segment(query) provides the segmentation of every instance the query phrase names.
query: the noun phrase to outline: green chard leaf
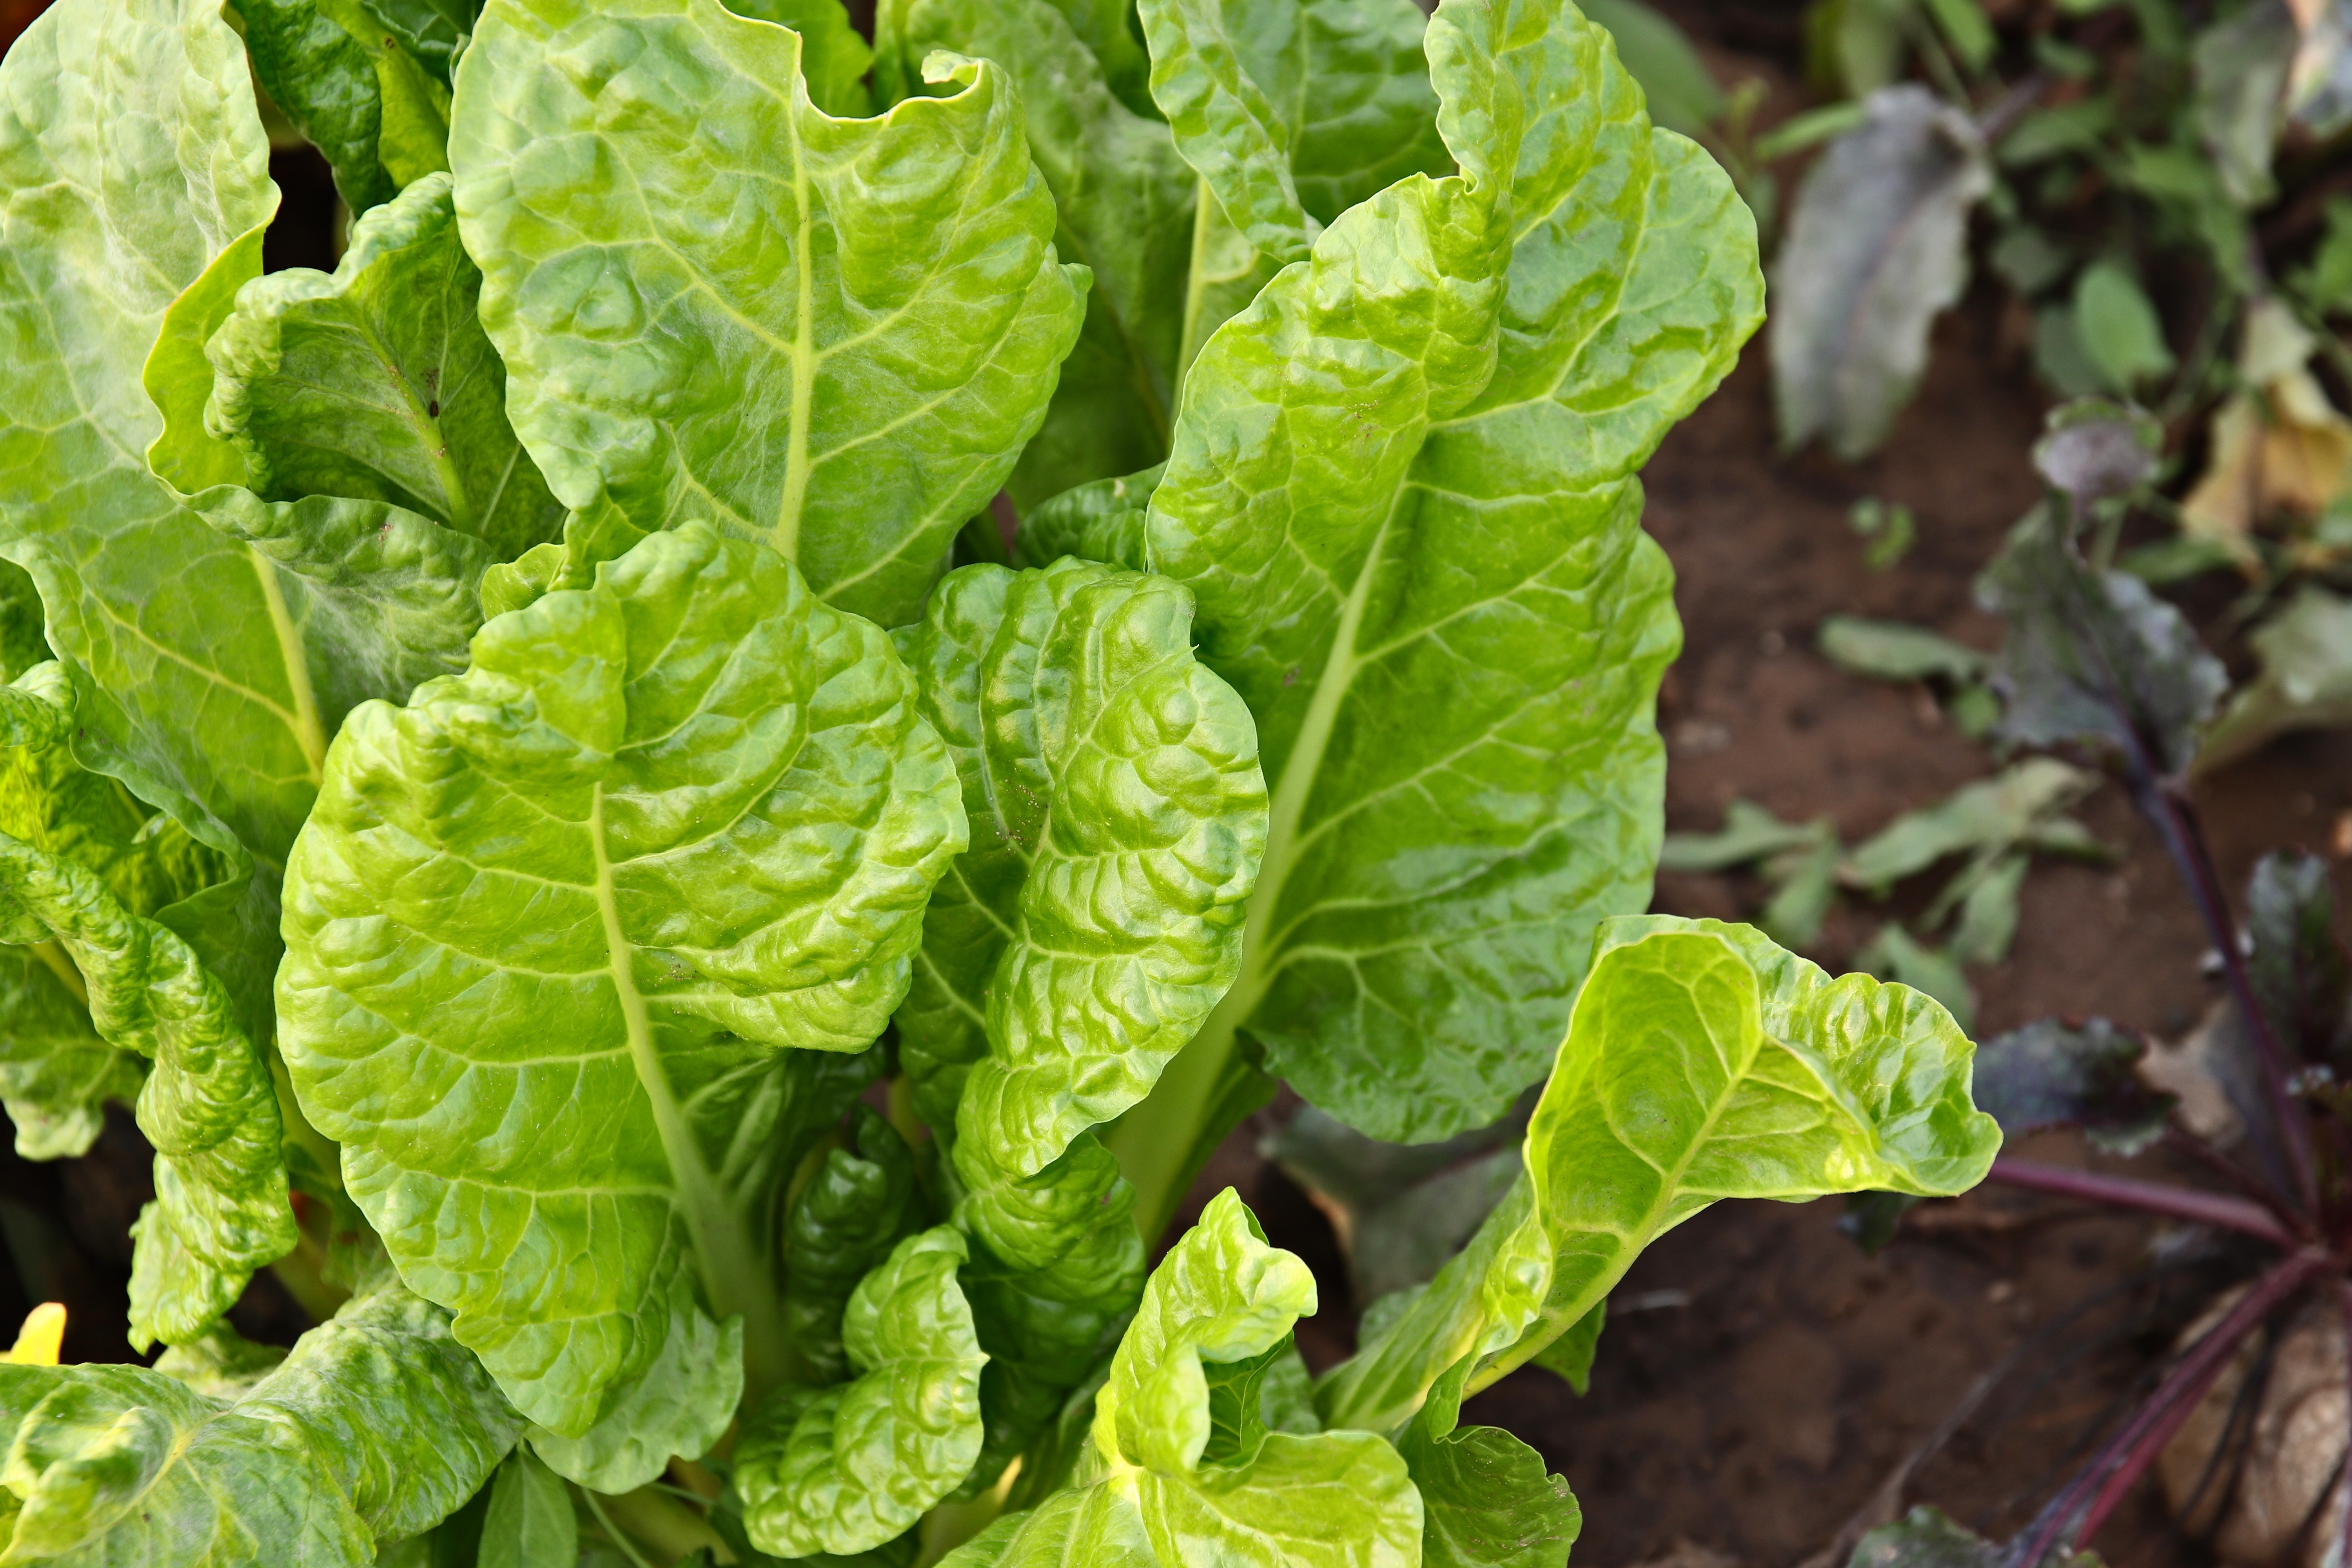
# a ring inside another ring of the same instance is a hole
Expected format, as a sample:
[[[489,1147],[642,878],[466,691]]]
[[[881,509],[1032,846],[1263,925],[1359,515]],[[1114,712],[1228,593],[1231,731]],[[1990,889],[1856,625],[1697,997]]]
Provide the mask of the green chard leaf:
[[[207,432],[242,453],[252,489],[269,501],[335,495],[389,501],[486,542],[499,561],[557,535],[563,514],[506,420],[504,368],[475,314],[481,276],[459,245],[447,174],[435,173],[360,219],[333,275],[295,268],[248,281],[205,347],[215,374],[204,418]]]
[[[1017,84],[1027,146],[1058,213],[1056,249],[1093,271],[1083,326],[1041,430],[1006,483],[1015,501],[1025,508],[1077,483],[1143,468],[1163,457],[1174,406],[1187,274],[1196,211],[1196,178],[1179,154],[1167,127],[1116,90],[1099,39],[1125,37],[1124,14],[1092,29],[1080,26],[1094,12],[1076,5],[1072,16],[1046,0],[885,0],[877,11],[877,84],[891,100],[922,89],[918,67],[936,49],[971,53],[1002,66]]]
[[[137,1347],[194,1339],[235,1301],[255,1268],[285,1255],[296,1243],[276,1090],[247,1013],[177,927],[235,926],[219,905],[253,882],[252,868],[195,841],[167,817],[153,816],[115,781],[81,770],[63,742],[14,748],[0,758],[0,930],[24,1014],[6,1017],[0,1089],[43,1115],[28,1123],[59,1152],[79,1152],[96,1132],[100,1100],[135,1097],[138,1122],[156,1151],[156,1195],[136,1224],[130,1325]]]
[[[215,7],[152,0],[61,0],[29,28],[0,65],[0,310],[19,332],[0,367],[0,551],[32,574],[46,609],[48,639],[73,675],[84,758],[192,823],[211,816],[267,862],[279,861],[310,805],[332,722],[336,662],[313,643],[322,607],[301,582],[257,551],[207,526],[141,458],[163,424],[142,383],[176,300],[225,258],[258,272],[260,232],[277,205],[243,45]],[[162,347],[203,357],[184,334]],[[136,190],[136,203],[117,203],[106,194]]]
[[[1425,1510],[1423,1568],[1564,1568],[1581,1525],[1580,1506],[1562,1478],[1549,1474],[1540,1456],[1509,1433],[1489,1427],[1458,1428],[1459,1408],[1472,1358],[1465,1357],[1437,1380],[1422,1409],[1397,1439]]]
[[[1199,176],[1205,195],[1257,254],[1276,268],[1305,257],[1320,226],[1307,218],[1292,176],[1292,127],[1274,105],[1302,98],[1306,78],[1305,38],[1293,6],[1227,4],[1221,0],[1140,0],[1137,9],[1151,50],[1151,95],[1164,114],[1180,153]]]
[[[481,8],[479,0],[359,0],[367,17],[445,86],[449,84],[456,56],[475,28]]]
[[[926,63],[931,79],[961,88],[949,98],[908,100],[877,120],[836,121],[810,101],[799,34],[731,15],[713,0],[490,0],[459,70],[452,143],[457,213],[468,252],[484,263],[480,319],[508,366],[508,413],[557,498],[586,514],[573,524],[565,586],[582,586],[588,564],[645,532],[698,517],[776,547],[830,603],[892,626],[915,619],[959,528],[995,493],[1040,421],[1082,317],[1086,273],[1055,258],[1052,202],[1027,157],[1012,84],[992,66],[942,56]]]
[[[420,14],[402,19],[422,24],[433,36],[417,43],[438,55],[429,65],[406,47],[410,27],[387,26],[365,0],[241,0],[237,7],[256,78],[272,100],[327,158],[344,205],[354,214],[364,214],[423,174],[446,168],[448,56],[457,36],[454,17],[439,16],[417,0],[393,8]]]
[[[1369,1432],[1257,1432],[1250,1453],[1212,1456],[1221,1393],[1247,1384],[1211,1370],[1255,1361],[1285,1347],[1294,1320],[1315,1310],[1315,1282],[1298,1258],[1266,1246],[1253,1217],[1228,1188],[1155,1270],[1097,1398],[1092,1435],[1074,1483],[1035,1510],[1003,1521],[945,1560],[959,1568],[1081,1563],[1140,1568],[1211,1561],[1303,1568],[1403,1564],[1420,1560],[1424,1509],[1397,1450]]]
[[[477,1550],[476,1568],[561,1568],[578,1562],[578,1525],[571,1497],[562,1479],[533,1457],[528,1447],[519,1447],[500,1466],[492,1485]]]
[[[1998,1127],[1969,1102],[1971,1046],[1939,1005],[1911,989],[1853,973],[1835,980],[1744,926],[1643,915],[1608,921],[1525,1144],[1527,1174],[1459,1256],[1371,1342],[1318,1385],[1318,1405],[1328,1426],[1390,1430],[1411,1415],[1439,1376],[1465,1355],[1480,1358],[1464,1390],[1483,1388],[1587,1318],[1649,1241],[1720,1197],[1801,1199],[1867,1189],[1939,1196],[1965,1190],[1981,1178],[2000,1142]]]
[[[1037,1173],[1087,1128],[1112,1120],[1140,1100],[1230,985],[1240,959],[1242,921],[1265,842],[1266,805],[1251,715],[1233,690],[1192,656],[1191,595],[1168,580],[1066,558],[1038,572],[975,564],[943,579],[919,625],[896,634],[920,690],[920,709],[955,756],[974,841],[931,904],[916,984],[898,1017],[902,1054],[927,1119],[956,1127],[956,1168],[970,1187]]]
[[[861,1105],[854,1110],[853,1145],[829,1150],[793,1205],[784,1239],[785,1286],[783,1307],[792,1338],[823,1384],[845,1377],[850,1362],[842,1337],[843,1314],[853,1292],[902,1237],[919,1226],[914,1156],[903,1140],[883,1119]]]
[[[835,119],[864,118],[875,109],[865,79],[874,62],[874,51],[856,30],[840,0],[740,0],[728,8],[740,16],[773,23],[794,30],[803,39],[802,68],[810,99],[818,110]]]
[[[856,1287],[843,1319],[842,1337],[857,1376],[835,1388],[789,1387],[772,1394],[750,1418],[736,1453],[735,1480],[751,1541],[759,1550],[787,1557],[864,1552],[898,1536],[961,1482],[982,1449],[980,1382],[985,1361],[956,1271],[967,1255],[964,1239],[945,1226],[908,1237]]]
[[[618,1444],[709,1443],[730,1418],[746,1368],[754,1395],[797,1373],[778,1303],[779,1195],[811,1142],[798,1132],[813,1096],[840,1111],[826,1063],[866,1049],[905,992],[924,904],[967,836],[951,760],[916,710],[914,684],[880,631],[817,600],[800,574],[772,551],[698,522],[645,537],[582,589],[556,591],[483,626],[467,673],[425,683],[404,708],[362,706],[337,736],[323,795],[288,865],[280,1044],[306,1112],[342,1150],[348,1184],[410,1287],[456,1311],[456,1330],[531,1420],[610,1460]],[[614,1419],[635,1400],[673,1412],[668,1435]],[[698,1383],[690,1400],[651,1386],[663,1369]]]
[[[1339,216],[1312,250],[1213,337],[1190,374],[1172,457],[1149,507],[1147,561],[1195,593],[1202,658],[1249,702],[1273,792],[1271,827],[1239,978],[1193,1047],[1161,1080],[1170,1106],[1205,1102],[1244,1035],[1312,1102],[1382,1140],[1423,1142],[1494,1121],[1541,1068],[1583,972],[1594,921],[1643,906],[1658,840],[1663,758],[1652,715],[1658,678],[1678,642],[1664,556],[1640,532],[1637,469],[1671,424],[1716,385],[1761,309],[1751,220],[1721,172],[1683,138],[1652,131],[1603,32],[1544,0],[1489,11],[1456,2],[1429,24],[1441,123],[1464,174],[1408,178]],[[1150,1215],[1165,1214],[1176,1178],[1126,1150]]]
[[[162,1372],[133,1366],[0,1367],[0,1437],[7,1441],[5,1482],[23,1502],[5,1561],[84,1563],[155,1562],[210,1568],[261,1561],[293,1568],[370,1568],[378,1544],[420,1533],[457,1509],[481,1486],[513,1443],[521,1424],[472,1355],[451,1338],[446,1313],[394,1285],[350,1301],[330,1322],[308,1332],[285,1361],[234,1400],[207,1397]]]

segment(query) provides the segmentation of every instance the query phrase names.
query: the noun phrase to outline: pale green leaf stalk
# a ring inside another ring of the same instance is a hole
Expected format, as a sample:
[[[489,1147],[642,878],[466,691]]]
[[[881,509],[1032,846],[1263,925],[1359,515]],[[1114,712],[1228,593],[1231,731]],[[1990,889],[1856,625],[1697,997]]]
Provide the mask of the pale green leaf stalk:
[[[556,496],[585,515],[573,525],[571,584],[632,537],[696,517],[774,547],[831,603],[891,626],[916,619],[957,529],[988,502],[1041,419],[1082,316],[1086,273],[1055,258],[1052,202],[1024,152],[1016,94],[993,67],[942,56],[925,64],[929,79],[959,89],[947,98],[909,100],[877,120],[836,121],[810,102],[798,33],[732,15],[714,0],[491,0],[459,68],[452,147],[457,207],[467,250],[483,265],[482,322],[507,362],[509,415]]]
[[[446,1314],[394,1285],[352,1301],[330,1322],[310,1332],[282,1363],[233,1400],[207,1397],[162,1372],[133,1366],[0,1367],[0,1438],[7,1439],[5,1481],[22,1506],[0,1564],[153,1563],[181,1568],[225,1568],[264,1561],[278,1568],[371,1568],[378,1545],[418,1533],[457,1508],[489,1477],[521,1426],[474,1357],[450,1337]]]
[[[1685,139],[1652,129],[1605,33],[1551,0],[1453,1],[1431,21],[1426,47],[1459,176],[1408,179],[1338,217],[1312,251],[1213,337],[1189,376],[1172,457],[1149,507],[1146,562],[1194,590],[1202,655],[1251,705],[1273,794],[1272,825],[1239,979],[1133,1124],[1213,1123],[1244,1034],[1308,1100],[1379,1138],[1426,1142],[1496,1120],[1559,1036],[1599,919],[1644,906],[1658,839],[1664,757],[1653,720],[1656,682],[1679,643],[1665,558],[1640,531],[1638,468],[1673,423],[1716,386],[1761,312],[1752,222],[1724,174]],[[1115,1139],[1150,1221],[1166,1214],[1182,1178],[1121,1131]]]
[[[1004,1520],[945,1560],[958,1568],[1076,1563],[1160,1566],[1218,1561],[1267,1568],[1406,1568],[1420,1562],[1424,1509],[1396,1449],[1369,1432],[1264,1433],[1251,1457],[1237,1466],[1203,1462],[1213,1427],[1206,1365],[1253,1360],[1283,1343],[1296,1318],[1315,1310],[1315,1281],[1297,1257],[1267,1247],[1253,1217],[1227,1188],[1154,1272],[1097,1400],[1092,1432],[1073,1483],[1034,1511]]]
[[[958,1232],[944,1226],[908,1237],[857,1286],[847,1305],[841,1332],[856,1377],[835,1387],[779,1389],[748,1421],[737,1452],[735,1481],[752,1545],[785,1558],[866,1551],[899,1535],[961,1481],[982,1450],[980,1382],[985,1362],[956,1272],[968,1252]]]
[[[206,432],[243,454],[249,488],[268,501],[331,496],[389,501],[486,542],[498,561],[557,535],[563,514],[506,420],[504,369],[475,314],[481,276],[459,244],[446,174],[427,175],[359,221],[332,276],[298,268],[247,281],[205,346],[214,372],[211,397],[202,412]]]
[[[754,1395],[795,1374],[793,1348],[782,1339],[772,1199],[801,1154],[777,1135],[806,1079],[805,1052],[862,1052],[905,993],[924,903],[967,836],[952,762],[916,710],[913,681],[878,628],[818,601],[798,572],[766,547],[694,523],[644,538],[583,589],[558,591],[483,626],[467,674],[426,682],[404,707],[362,705],[338,735],[322,797],[289,864],[279,1042],[310,1120],[342,1145],[345,1178],[411,1288],[455,1310],[457,1331],[533,1422],[580,1439],[662,1369],[697,1368],[707,1393],[668,1437],[716,1437],[746,1373]]]
[[[1862,1189],[1948,1196],[1980,1181],[2000,1142],[1997,1126],[1969,1100],[1973,1048],[1941,1005],[1912,989],[1853,973],[1835,980],[1748,928],[1663,915],[1611,920],[1595,937],[1595,958],[1525,1143],[1526,1175],[1468,1246],[1381,1336],[1318,1385],[1318,1405],[1328,1425],[1389,1431],[1412,1415],[1438,1377],[1465,1356],[1478,1358],[1465,1391],[1483,1388],[1585,1319],[1651,1240],[1718,1199],[1735,1197],[1799,1200]]]
[[[1191,597],[1168,581],[1066,558],[1038,572],[971,565],[942,580],[919,626],[897,635],[919,685],[921,710],[955,756],[974,840],[931,905],[916,984],[898,1016],[902,1051],[927,1120],[957,1128],[957,1166],[968,1186],[992,1185],[992,1168],[1028,1177],[1058,1157],[1076,1135],[1135,1105],[1223,994],[1238,965],[1244,911],[1263,849],[1266,805],[1253,721],[1236,695],[1192,657]]]

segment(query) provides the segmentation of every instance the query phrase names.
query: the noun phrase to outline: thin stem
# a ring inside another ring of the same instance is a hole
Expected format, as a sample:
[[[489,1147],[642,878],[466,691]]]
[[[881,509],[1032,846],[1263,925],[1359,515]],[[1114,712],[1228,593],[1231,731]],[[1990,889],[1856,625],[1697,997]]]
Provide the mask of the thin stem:
[[[614,1546],[637,1568],[651,1568],[651,1564],[638,1552],[624,1531],[615,1526],[605,1511],[595,1491],[581,1487],[580,1493]]]
[[[2246,1168],[2175,1122],[2166,1127],[2163,1142],[2169,1147],[2190,1157],[2206,1169],[2230,1183],[2252,1200],[2261,1204],[2302,1240],[2317,1240],[2319,1232],[2310,1218],[2257,1173]]]
[[[2116,1457],[2084,1514],[2075,1538],[2078,1544],[2089,1541],[2195,1408],[2247,1332],[2259,1325],[2277,1305],[2330,1262],[2326,1254],[2304,1251],[2284,1260],[2265,1275],[2192,1347],[2108,1447]],[[2099,1474],[2095,1467],[2085,1478]]]
[[[1988,1178],[2006,1184],[2213,1225],[2255,1236],[2283,1247],[2294,1247],[2297,1239],[2267,1208],[2245,1199],[2125,1177],[2111,1176],[2005,1156],[1995,1158]]]
[[[2347,1458],[2339,1468],[2337,1479],[2331,1485],[2342,1484],[2347,1489],[2347,1504],[2343,1517],[2339,1521],[2339,1540],[2335,1560],[2338,1566],[2352,1565],[2352,1446],[2347,1446]],[[2352,1372],[2352,1284],[2340,1278],[2336,1282],[2336,1303],[2343,1317],[2346,1338],[2347,1372]],[[2324,1492],[2317,1505],[2323,1513],[2326,1505]]]

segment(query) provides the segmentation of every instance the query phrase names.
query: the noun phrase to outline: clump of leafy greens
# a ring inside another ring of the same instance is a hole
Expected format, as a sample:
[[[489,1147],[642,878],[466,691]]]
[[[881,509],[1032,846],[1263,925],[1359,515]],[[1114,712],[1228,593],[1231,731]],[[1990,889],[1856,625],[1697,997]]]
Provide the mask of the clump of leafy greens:
[[[155,1367],[56,1367],[53,1333],[0,1367],[5,1560],[331,1564],[719,1560],[1491,1563],[1503,1541],[1559,1563],[1580,1518],[1566,1485],[1507,1433],[1457,1426],[1462,1399],[1531,1358],[1582,1376],[1607,1292],[1650,1238],[1719,1197],[1965,1189],[1998,1141],[1969,1100],[1970,1045],[1936,1002],[1859,974],[1834,981],[1747,928],[1643,916],[1661,830],[1655,688],[1680,635],[1635,472],[1725,372],[1761,311],[1752,223],[1720,169],[1648,118],[1608,36],[1561,0],[1146,1],[1136,10],[891,0],[870,49],[832,0],[722,7],[716,0],[60,0],[0,65],[1,555],[0,909],[8,961],[0,1085],[28,1155],[86,1147],[105,1101],[135,1099],[159,1189],[137,1229],[131,1321]],[[1316,1284],[1227,1192],[1147,1277],[1148,1251],[1211,1148],[1281,1079],[1358,1133],[1443,1141],[1524,1109],[1485,1174],[1502,1202],[1349,1362],[1311,1383],[1290,1334]],[[355,222],[335,272],[262,271],[278,199],[256,84],[329,159]],[[264,1266],[325,1319],[283,1358],[238,1341],[221,1316]],[[987,509],[1002,492],[1024,516],[1010,560]]]

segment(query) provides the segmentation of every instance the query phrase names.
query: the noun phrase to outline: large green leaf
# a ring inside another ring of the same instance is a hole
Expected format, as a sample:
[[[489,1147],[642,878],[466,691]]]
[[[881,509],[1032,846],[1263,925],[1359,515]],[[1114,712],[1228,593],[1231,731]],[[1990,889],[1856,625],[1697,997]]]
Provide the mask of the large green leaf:
[[[331,1321],[307,1333],[281,1364],[234,1401],[205,1397],[168,1375],[136,1366],[0,1367],[0,1436],[8,1439],[5,1482],[23,1501],[5,1563],[57,1563],[69,1568],[132,1563],[171,1563],[176,1568],[229,1568],[262,1561],[287,1568],[370,1568],[377,1545],[421,1532],[467,1501],[513,1443],[520,1423],[471,1354],[450,1338],[446,1313],[392,1284],[348,1303]]]
[[[258,268],[258,233],[277,205],[243,47],[217,10],[202,0],[61,0],[19,38],[0,68],[0,315],[9,322],[11,349],[0,367],[0,551],[32,574],[47,611],[49,642],[75,673],[84,752],[152,801],[182,800],[215,817],[262,858],[280,859],[310,802],[331,722],[318,690],[331,663],[305,643],[314,605],[303,586],[252,549],[209,528],[149,472],[142,455],[161,426],[141,380],[170,306],[220,256],[237,248]]]
[[[985,1361],[955,1271],[967,1255],[963,1237],[945,1226],[908,1237],[859,1283],[847,1304],[841,1335],[857,1376],[844,1385],[779,1390],[748,1422],[736,1455],[735,1479],[751,1543],[763,1552],[789,1558],[866,1551],[898,1537],[962,1479],[982,1449],[980,1381]]]
[[[342,1150],[349,1185],[412,1288],[456,1311],[456,1327],[527,1415],[565,1438],[584,1436],[661,1354],[676,1318],[698,1326],[741,1313],[753,1391],[793,1373],[793,1354],[779,1334],[773,1201],[801,1154],[776,1132],[800,1089],[802,1051],[862,1051],[905,993],[924,903],[966,836],[951,760],[916,710],[913,682],[878,628],[823,604],[782,557],[699,522],[646,537],[582,589],[559,591],[484,625],[467,673],[425,683],[404,707],[362,705],[337,736],[323,795],[288,865],[279,1039],[305,1111]],[[710,1373],[729,1407],[740,1363]]]
[[[1835,980],[1747,927],[1661,916],[1613,919],[1596,936],[1594,960],[1524,1146],[1528,1173],[1455,1260],[1381,1335],[1318,1386],[1318,1404],[1330,1425],[1389,1430],[1411,1415],[1438,1376],[1465,1355],[1480,1358],[1466,1384],[1471,1393],[1532,1357],[1597,1306],[1647,1243],[1719,1198],[1801,1199],[1864,1189],[1948,1196],[1980,1181],[2000,1142],[1998,1128],[1969,1100],[1972,1047],[1940,1005],[1910,988],[1853,973]]]
[[[1251,716],[1230,688],[1193,658],[1190,596],[1168,581],[1066,558],[1038,572],[975,564],[943,579],[919,625],[896,635],[921,690],[921,710],[955,755],[974,840],[931,905],[916,984],[897,1017],[903,1055],[927,1119],[957,1127],[956,1160],[968,1184],[984,1185],[989,1164],[1030,1176],[1060,1155],[1075,1136],[1137,1103],[1230,985],[1239,960],[1244,910],[1263,847],[1266,808]]]
[[[1243,1034],[1309,1100],[1378,1138],[1420,1142],[1493,1121],[1541,1069],[1583,973],[1594,922],[1645,905],[1659,835],[1663,758],[1652,715],[1658,678],[1679,641],[1664,557],[1641,532],[1638,469],[1672,423],[1715,387],[1761,312],[1752,222],[1724,174],[1685,139],[1652,130],[1603,34],[1557,0],[1475,7],[1456,0],[1432,20],[1427,45],[1460,177],[1406,180],[1339,216],[1313,249],[1212,339],[1190,374],[1171,460],[1149,509],[1148,564],[1194,589],[1202,657],[1249,701],[1273,789],[1272,827],[1240,977],[1194,1048],[1162,1079],[1170,1105],[1205,1103]],[[1172,1181],[1137,1163],[1146,1209],[1165,1213]]]
[[[712,0],[491,0],[459,71],[452,147],[457,211],[469,252],[484,264],[481,320],[506,361],[513,425],[561,500],[595,514],[576,541],[590,554],[635,533],[698,517],[776,546],[830,602],[892,626],[915,619],[958,528],[989,501],[1039,423],[1082,316],[1084,274],[1055,258],[1053,205],[1023,145],[1019,108],[1002,72],[972,61],[934,61],[952,96],[906,101],[877,120],[835,121],[808,100],[799,34],[735,16]]]
[[[60,747],[15,761],[19,792],[0,820],[0,940],[46,949],[58,979],[79,978],[98,1037],[153,1064],[136,1102],[139,1125],[155,1148],[156,1193],[136,1225],[130,1323],[136,1346],[194,1338],[235,1301],[254,1269],[288,1253],[297,1241],[281,1143],[281,1119],[268,1068],[227,990],[187,941],[144,911],[193,895],[223,868],[216,857],[165,829],[141,841],[135,804],[110,794],[116,786],[74,769]],[[24,770],[47,764],[53,776],[28,792]]]
[[[1199,176],[1205,194],[1254,251],[1278,267],[1305,257],[1318,226],[1307,217],[1292,175],[1292,119],[1280,109],[1303,97],[1307,73],[1296,7],[1207,0],[1141,0],[1138,7],[1153,58],[1150,85],[1182,156]]]
[[[393,502],[487,542],[501,561],[557,534],[563,514],[506,420],[504,368],[475,314],[481,276],[459,245],[447,174],[436,173],[361,218],[332,276],[298,268],[247,282],[205,346],[215,375],[205,419],[209,433],[236,446],[244,457],[250,488],[269,501],[332,495]]]
[[[1296,1318],[1315,1309],[1315,1281],[1297,1257],[1266,1247],[1254,1219],[1228,1188],[1155,1270],[1097,1401],[1092,1434],[1074,1486],[973,1542],[946,1561],[959,1568],[1069,1563],[1176,1565],[1208,1562],[1278,1568],[1400,1568],[1420,1562],[1424,1510],[1398,1451],[1370,1432],[1256,1433],[1255,1450],[1236,1464],[1204,1458],[1216,1427],[1209,1367],[1254,1360],[1283,1344]]]

